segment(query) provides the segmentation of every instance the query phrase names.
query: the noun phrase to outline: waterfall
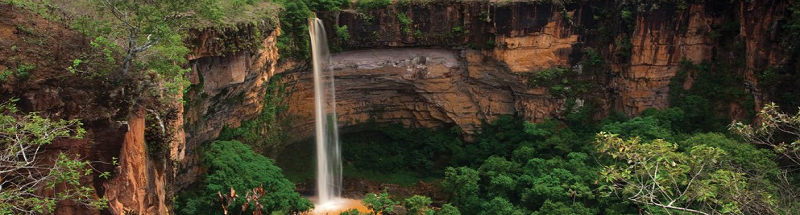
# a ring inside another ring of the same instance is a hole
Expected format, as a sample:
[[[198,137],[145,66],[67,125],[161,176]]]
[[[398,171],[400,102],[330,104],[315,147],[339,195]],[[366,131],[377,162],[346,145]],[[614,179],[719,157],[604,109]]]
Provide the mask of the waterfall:
[[[337,199],[341,196],[342,169],[341,154],[339,146],[337,117],[336,112],[334,78],[333,71],[329,68],[330,62],[330,57],[325,30],[322,21],[316,18],[311,18],[309,21],[309,32],[311,41],[314,83],[316,136],[317,164],[317,204],[321,205]]]

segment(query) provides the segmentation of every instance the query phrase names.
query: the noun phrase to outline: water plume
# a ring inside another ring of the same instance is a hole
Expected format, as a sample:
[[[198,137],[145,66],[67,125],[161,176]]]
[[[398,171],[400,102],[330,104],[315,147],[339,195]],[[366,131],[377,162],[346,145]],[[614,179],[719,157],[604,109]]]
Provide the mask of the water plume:
[[[325,205],[330,202],[338,200],[341,196],[342,172],[342,167],[340,147],[338,135],[338,128],[336,110],[334,78],[333,72],[330,68],[330,57],[325,30],[322,21],[316,18],[311,18],[309,21],[309,31],[311,42],[314,84],[315,102],[315,109],[317,164],[317,191],[316,195],[317,205]]]

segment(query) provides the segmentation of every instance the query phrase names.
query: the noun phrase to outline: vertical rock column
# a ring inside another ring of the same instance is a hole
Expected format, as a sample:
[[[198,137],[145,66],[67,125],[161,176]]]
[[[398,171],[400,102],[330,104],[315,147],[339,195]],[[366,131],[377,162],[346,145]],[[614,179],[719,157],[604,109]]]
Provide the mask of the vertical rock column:
[[[149,214],[166,214],[168,209],[165,204],[166,199],[164,185],[166,182],[162,171],[157,170],[153,163],[149,161],[146,154],[144,134],[145,130],[145,109],[141,107],[130,116],[128,123],[128,131],[125,136],[122,146],[119,159],[119,165],[115,170],[115,176],[103,185],[106,189],[105,197],[109,199],[110,211],[114,214],[124,214],[128,213]]]
[[[792,3],[788,1],[759,1],[748,3],[744,1],[740,3],[739,10],[740,35],[744,40],[746,49],[745,60],[746,64],[745,77],[750,84],[749,89],[755,96],[755,111],[757,112],[762,109],[763,102],[767,102],[773,100],[766,94],[760,92],[756,76],[756,72],[763,69],[780,66],[791,60],[790,56],[783,52],[787,49],[779,43],[780,39],[779,31],[780,27],[780,23],[784,16],[788,16],[790,12],[788,9]]]

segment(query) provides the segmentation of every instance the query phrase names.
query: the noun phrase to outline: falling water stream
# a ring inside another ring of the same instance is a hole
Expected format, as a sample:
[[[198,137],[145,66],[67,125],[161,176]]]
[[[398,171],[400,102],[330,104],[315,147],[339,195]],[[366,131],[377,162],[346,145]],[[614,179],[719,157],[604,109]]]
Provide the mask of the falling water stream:
[[[358,200],[345,199],[341,198],[342,170],[341,154],[338,134],[335,95],[334,78],[333,71],[329,68],[330,58],[325,30],[322,21],[312,17],[309,21],[309,32],[311,41],[315,99],[316,144],[317,156],[317,188],[315,204],[315,213],[320,214],[339,211],[359,204]]]

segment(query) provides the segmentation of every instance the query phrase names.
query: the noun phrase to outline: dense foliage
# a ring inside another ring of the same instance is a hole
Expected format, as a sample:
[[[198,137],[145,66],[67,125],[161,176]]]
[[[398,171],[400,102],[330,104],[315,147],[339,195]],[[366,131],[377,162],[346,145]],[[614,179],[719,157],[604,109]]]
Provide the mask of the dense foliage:
[[[485,125],[473,143],[464,143],[457,138],[456,133],[439,131],[434,133],[423,129],[404,129],[394,126],[382,129],[382,135],[387,135],[389,140],[365,136],[361,143],[356,139],[344,139],[344,157],[355,163],[357,167],[378,170],[405,168],[401,162],[416,163],[408,166],[423,167],[429,162],[460,166],[444,168],[440,165],[429,165],[417,170],[428,172],[443,172],[444,180],[441,187],[452,195],[448,200],[464,214],[485,214],[544,213],[567,212],[588,214],[629,212],[631,207],[619,200],[601,198],[601,193],[594,191],[599,187],[595,183],[600,167],[590,155],[592,133],[577,133],[555,121],[534,124],[509,116],[505,116]],[[355,148],[362,149],[357,151],[349,151]]]
[[[600,169],[586,144],[591,139],[587,134],[577,133],[553,121],[537,124],[501,118],[488,128],[504,127],[502,130],[484,130],[475,146],[485,145],[475,151],[485,151],[476,158],[478,163],[461,167],[450,167],[445,170],[445,179],[442,187],[453,194],[449,200],[465,214],[539,214],[563,213],[572,214],[616,214],[635,213],[634,209],[624,201],[611,197],[605,197],[598,192],[597,173]],[[496,143],[499,147],[489,148]],[[488,154],[488,158],[480,159]]]
[[[362,10],[370,10],[387,8],[388,6],[392,4],[392,0],[358,0],[357,3],[357,7]]]
[[[263,188],[265,195],[260,198],[260,205],[264,206],[264,212],[280,212],[287,213],[307,210],[312,207],[310,201],[302,197],[294,191],[294,184],[283,177],[281,169],[273,165],[273,161],[261,155],[254,153],[250,147],[237,141],[217,141],[210,144],[205,151],[202,164],[207,168],[207,172],[202,175],[203,180],[198,189],[190,192],[181,193],[176,204],[176,211],[180,214],[222,214],[222,202],[218,201],[220,193],[229,193],[231,189],[241,191],[249,190],[255,188]],[[239,198],[230,203],[229,208],[240,208],[246,198]]]
[[[414,170],[444,177],[440,187],[451,195],[443,200],[466,214],[638,214],[642,211],[658,214],[695,213],[751,214],[755,213],[790,214],[796,204],[792,190],[784,188],[796,177],[779,168],[774,152],[741,142],[722,133],[712,133],[718,128],[690,127],[693,119],[681,108],[671,108],[664,110],[646,110],[641,116],[630,119],[610,118],[598,123],[592,123],[585,120],[549,121],[534,124],[507,115],[485,125],[473,142],[458,141],[455,133],[393,127],[386,128],[377,139],[374,133],[361,139],[345,139],[345,158],[354,163],[356,167],[376,170],[407,169],[402,163],[414,163],[417,169],[430,161],[451,166],[434,165]],[[436,148],[432,144],[442,144],[445,153],[422,153]],[[566,118],[581,119],[579,111]]]
[[[435,174],[434,170],[441,169],[449,165],[447,158],[460,152],[462,143],[451,131],[433,130],[422,128],[405,128],[401,125],[395,124],[381,128],[376,131],[368,131],[360,132],[356,135],[346,135],[342,136],[343,149],[342,154],[346,161],[353,164],[356,168],[384,173],[406,170],[416,172],[420,174]]]

